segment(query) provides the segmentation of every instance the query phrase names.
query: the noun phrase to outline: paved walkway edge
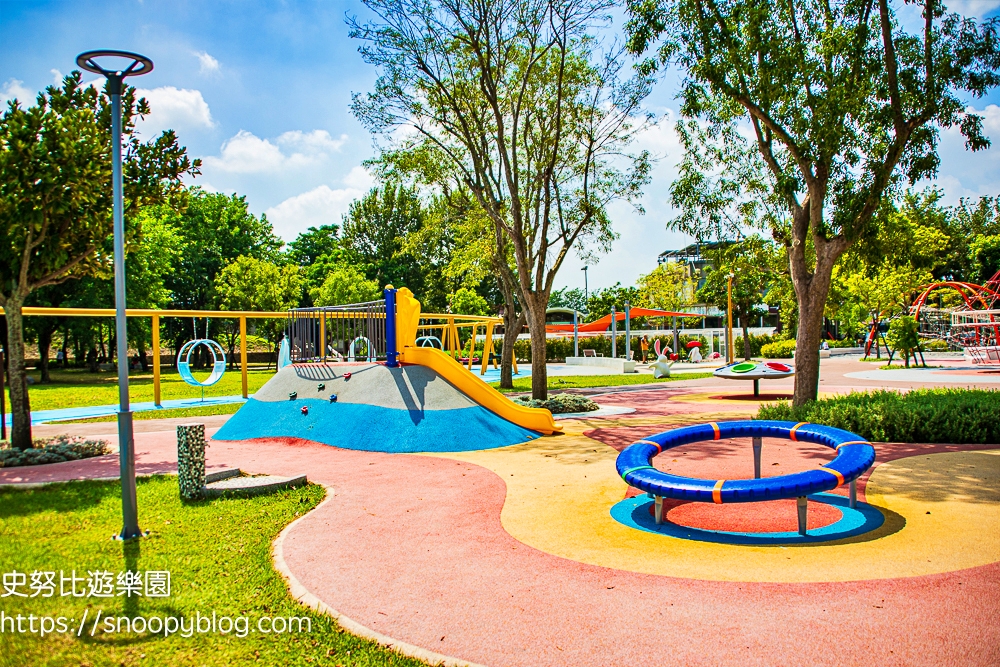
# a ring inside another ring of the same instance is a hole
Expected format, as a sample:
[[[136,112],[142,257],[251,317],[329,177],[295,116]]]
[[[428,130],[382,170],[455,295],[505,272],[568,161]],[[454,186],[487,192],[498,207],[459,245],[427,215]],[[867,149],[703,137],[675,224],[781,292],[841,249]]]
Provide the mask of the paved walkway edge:
[[[334,488],[324,484],[327,494],[322,503],[284,528],[272,544],[272,559],[274,566],[286,581],[291,595],[296,600],[319,613],[325,614],[333,618],[344,630],[361,637],[372,640],[403,655],[425,661],[433,665],[441,665],[445,667],[484,667],[486,666],[442,654],[405,642],[393,638],[373,630],[349,618],[332,608],[311,592],[294,576],[283,557],[283,543],[286,537],[298,524],[324,505],[333,500]]]

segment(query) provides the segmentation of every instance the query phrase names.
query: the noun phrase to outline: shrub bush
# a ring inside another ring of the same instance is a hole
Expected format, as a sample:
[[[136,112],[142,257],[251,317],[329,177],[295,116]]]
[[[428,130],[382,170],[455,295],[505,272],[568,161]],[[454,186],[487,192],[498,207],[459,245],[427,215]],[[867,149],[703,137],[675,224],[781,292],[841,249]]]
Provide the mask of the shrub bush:
[[[751,352],[751,357],[758,357],[762,355],[762,348],[766,345],[784,340],[781,335],[771,335],[765,334],[757,335],[752,333],[749,335]],[[744,347],[743,336],[741,335],[736,337],[734,349],[736,358],[741,358],[744,353]]]
[[[513,398],[514,402],[527,407],[544,408],[555,414],[560,414],[595,411],[599,409],[599,405],[584,395],[563,393],[554,395],[544,401],[521,397]]]
[[[845,338],[842,340],[828,340],[829,348],[846,348],[859,347],[856,341],[850,338]]]
[[[766,358],[777,359],[782,359],[791,358],[796,344],[794,340],[781,340],[776,342],[770,343],[762,346],[761,351],[761,355]]]
[[[110,452],[109,442],[102,440],[87,440],[80,437],[72,437],[61,435],[50,439],[35,439],[33,449],[23,450],[12,449],[5,443],[0,451],[0,468],[5,468],[53,463],[76,460],[104,455]]]
[[[946,341],[939,339],[921,339],[920,342],[921,349],[925,351],[932,351],[936,352],[941,351],[949,351],[950,347]]]
[[[766,404],[759,409],[757,419],[770,419],[817,423],[845,429],[873,441],[890,442],[974,444],[1000,442],[1000,421],[995,418],[1000,409],[1000,390],[950,389],[921,389],[902,394],[894,391],[854,392],[848,395],[819,400],[794,409],[790,404]]]

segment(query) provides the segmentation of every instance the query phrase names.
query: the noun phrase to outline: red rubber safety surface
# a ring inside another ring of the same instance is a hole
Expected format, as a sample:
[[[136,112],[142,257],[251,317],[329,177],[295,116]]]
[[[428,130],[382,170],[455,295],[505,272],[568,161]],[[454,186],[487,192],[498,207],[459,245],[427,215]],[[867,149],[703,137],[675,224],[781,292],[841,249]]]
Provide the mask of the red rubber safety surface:
[[[678,664],[821,665],[868,664],[897,665],[991,665],[1000,658],[1000,563],[947,574],[902,579],[822,584],[794,584],[711,582],[638,574],[577,563],[542,553],[511,538],[499,523],[506,487],[495,474],[471,465],[443,459],[361,455],[341,451],[311,477],[344,478],[335,498],[292,531],[285,544],[287,564],[308,589],[345,615],[389,636],[471,661],[494,665],[579,665],[646,664],[669,648],[670,660]]]

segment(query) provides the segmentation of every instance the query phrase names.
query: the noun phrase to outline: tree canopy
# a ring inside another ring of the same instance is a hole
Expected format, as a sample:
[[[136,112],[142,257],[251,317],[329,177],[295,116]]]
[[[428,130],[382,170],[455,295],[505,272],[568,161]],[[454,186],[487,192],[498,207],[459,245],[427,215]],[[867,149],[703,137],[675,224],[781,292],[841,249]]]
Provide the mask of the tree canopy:
[[[17,99],[10,102],[0,119],[0,305],[5,309],[8,332],[10,389],[13,415],[12,445],[19,448],[31,447],[30,413],[24,364],[24,345],[21,309],[31,292],[107,268],[112,258],[105,245],[112,233],[111,142],[111,108],[109,94],[82,84],[81,73],[74,71],[58,85],[50,86],[36,98],[35,105],[24,108]],[[182,177],[198,175],[201,161],[190,159],[171,130],[143,143],[135,132],[135,119],[150,112],[145,100],[136,98],[135,88],[125,87],[122,94],[123,172],[125,215],[130,218],[141,206],[157,204],[183,205]]]
[[[682,212],[671,224],[699,238],[722,237],[750,226],[770,230],[788,249],[791,278],[799,304],[795,405],[814,399],[818,392],[819,336],[834,263],[850,245],[872,233],[873,219],[887,193],[891,195],[905,179],[912,183],[935,174],[938,166],[937,144],[940,128],[959,127],[970,150],[982,150],[991,144],[982,131],[982,117],[968,110],[962,96],[980,97],[1000,83],[1000,43],[995,19],[981,23],[950,13],[936,0],[924,0],[922,28],[910,32],[887,0],[808,1],[775,5],[745,0],[629,0],[631,50],[651,54],[644,66],[648,72],[668,63],[683,69],[680,134],[685,150],[679,178],[671,188],[672,201]]]
[[[583,252],[605,248],[614,237],[605,207],[613,200],[637,201],[649,173],[648,152],[631,153],[628,146],[645,119],[639,106],[651,87],[648,76],[622,76],[628,62],[619,48],[600,52],[590,32],[598,29],[611,5],[607,0],[498,0],[486,3],[403,0],[365,0],[376,18],[366,24],[351,18],[352,36],[362,41],[361,56],[380,70],[373,92],[354,97],[353,111],[368,127],[397,150],[430,154],[429,162],[452,174],[450,181],[463,183],[487,215],[503,258],[508,256],[503,244],[509,243],[516,271],[510,280],[531,327],[533,350],[545,345],[544,314],[554,277],[570,250],[588,240]],[[532,380],[535,399],[546,397],[545,354],[533,354]]]

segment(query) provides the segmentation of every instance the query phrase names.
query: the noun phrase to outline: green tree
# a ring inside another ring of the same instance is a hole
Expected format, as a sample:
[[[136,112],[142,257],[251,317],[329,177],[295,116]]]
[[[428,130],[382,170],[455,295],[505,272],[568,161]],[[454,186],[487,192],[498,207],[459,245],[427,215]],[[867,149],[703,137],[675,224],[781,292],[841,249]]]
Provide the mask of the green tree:
[[[697,292],[698,298],[717,307],[727,314],[729,309],[729,277],[732,273],[732,316],[743,330],[744,356],[748,361],[751,356],[751,343],[749,333],[750,322],[768,312],[762,305],[773,278],[771,267],[775,251],[774,246],[756,235],[737,243],[721,245],[705,254],[712,260],[713,267],[706,275],[705,283]]]
[[[473,288],[490,303],[501,305],[500,312],[504,322],[503,349],[512,350],[526,320],[516,294],[515,266],[510,243],[501,229],[495,225],[466,186],[461,173],[449,168],[439,149],[426,142],[416,147],[410,145],[399,150],[384,151],[379,158],[368,163],[387,180],[408,180],[416,185],[440,191],[429,207],[427,223],[406,238],[404,246],[409,253],[430,262],[432,268],[425,283],[426,302],[434,309],[437,297],[447,295],[460,286]],[[511,355],[503,355],[501,359],[500,387],[513,389],[513,360]],[[446,297],[441,308],[448,307]],[[493,280],[486,280],[492,274]]]
[[[489,314],[489,305],[485,299],[473,290],[466,287],[461,287],[454,293],[449,295],[449,312],[457,314],[485,316]]]
[[[623,287],[620,282],[608,288],[593,291],[589,296],[587,307],[586,322],[593,322],[611,313],[612,306],[619,313],[624,313],[626,304],[627,303],[633,306],[640,305],[641,298],[639,289],[635,287]]]
[[[294,264],[278,265],[269,261],[252,257],[240,256],[221,270],[216,278],[214,286],[220,310],[278,312],[287,310],[297,305],[300,297],[303,281],[300,268]],[[231,364],[239,330],[237,324],[228,319],[225,326]],[[262,326],[270,342],[274,343],[281,326],[280,322],[269,320]]]
[[[580,288],[563,288],[551,291],[548,308],[570,308],[581,312],[585,311],[587,307],[584,290]]]
[[[339,239],[339,225],[330,225],[311,227],[305,232],[300,233],[298,237],[288,245],[286,254],[288,259],[302,267],[304,278],[300,302],[304,307],[313,305],[311,293],[321,286],[327,274],[333,267],[346,261],[346,253]]]
[[[318,306],[330,306],[364,302],[376,300],[382,297],[383,292],[378,283],[373,280],[369,280],[357,267],[349,264],[343,264],[334,267],[329,271],[322,285],[313,292],[312,296],[314,303]]]
[[[637,283],[641,305],[650,308],[673,311],[679,311],[695,302],[695,281],[686,265],[679,262],[660,263],[652,272],[640,276]]]
[[[599,29],[610,3],[605,0],[493,0],[489,2],[394,0],[364,0],[376,18],[368,24],[351,19],[352,36],[363,41],[361,55],[380,70],[373,93],[354,96],[354,114],[396,150],[433,153],[432,161],[468,189],[495,228],[501,271],[509,255],[514,261],[513,289],[531,330],[533,398],[546,398],[545,313],[554,279],[571,249],[606,249],[614,237],[606,206],[617,199],[637,202],[648,176],[649,158],[646,152],[631,154],[629,145],[645,119],[639,106],[651,87],[647,76],[622,77],[628,62],[621,51],[596,52],[602,45],[587,33]],[[407,135],[397,131],[405,127],[414,131]]]
[[[401,184],[389,183],[380,188],[374,188],[362,198],[353,202],[344,218],[342,242],[350,261],[355,262],[367,277],[382,287],[391,284],[397,287],[407,286],[416,294],[422,293],[424,281],[421,261],[404,250],[404,241],[407,236],[416,232],[423,226],[426,216],[423,203],[415,189],[405,187]]]
[[[979,97],[1000,83],[1000,43],[995,19],[982,23],[947,13],[937,0],[923,0],[923,29],[910,33],[888,0],[818,0],[774,5],[746,0],[630,0],[630,47],[638,54],[656,48],[656,58],[646,61],[647,70],[671,62],[684,70],[680,131],[685,150],[679,178],[671,188],[672,201],[682,212],[671,225],[700,237],[724,235],[745,224],[771,229],[776,239],[789,248],[790,275],[798,301],[797,359],[794,404],[799,406],[817,397],[819,377],[819,344],[834,263],[854,242],[871,234],[873,218],[886,194],[893,193],[904,178],[912,183],[936,173],[938,128],[959,127],[970,150],[981,150],[991,145],[982,132],[982,117],[967,111],[961,94]]]
[[[171,291],[174,307],[190,309],[211,309],[216,303],[215,280],[223,268],[240,257],[248,257],[275,262],[279,261],[279,252],[283,243],[274,233],[271,225],[263,215],[258,218],[249,212],[246,198],[235,194],[208,193],[194,187],[190,192],[188,207],[183,213],[174,217],[172,223],[181,236],[183,244],[178,263],[166,286]]]
[[[930,271],[926,269],[915,269],[909,266],[900,266],[882,265],[874,276],[861,272],[847,273],[842,280],[847,303],[856,307],[859,314],[868,318],[868,329],[877,325],[884,319],[888,319],[905,308],[918,288],[933,280]]]
[[[892,348],[903,355],[906,367],[909,368],[909,361],[911,354],[916,364],[916,352],[919,348],[919,341],[918,324],[912,316],[904,315],[892,321],[890,325],[887,337],[887,341]]]
[[[288,244],[287,253],[288,257],[299,266],[306,267],[310,266],[323,256],[328,256],[336,252],[341,246],[339,235],[339,225],[330,224],[319,227],[310,227],[304,232],[300,233],[296,239]]]
[[[8,330],[8,366],[13,419],[12,446],[31,448],[30,408],[25,371],[22,308],[29,295],[36,290],[80,276],[89,275],[107,266],[111,258],[102,250],[113,229],[111,176],[110,97],[91,86],[82,86],[80,73],[74,71],[58,86],[50,86],[37,97],[35,105],[25,109],[14,99],[0,117],[0,304],[4,308]],[[199,174],[200,161],[191,161],[171,130],[145,143],[135,133],[135,116],[150,113],[145,99],[136,99],[135,88],[125,87],[122,97],[123,177],[127,219],[141,206],[164,202],[182,205],[182,176]]]

